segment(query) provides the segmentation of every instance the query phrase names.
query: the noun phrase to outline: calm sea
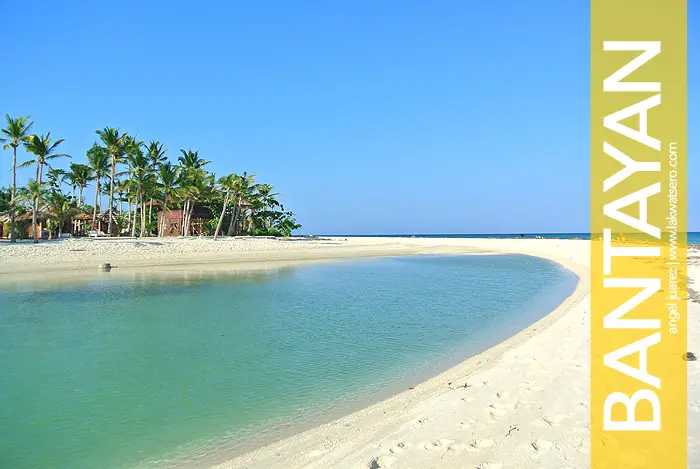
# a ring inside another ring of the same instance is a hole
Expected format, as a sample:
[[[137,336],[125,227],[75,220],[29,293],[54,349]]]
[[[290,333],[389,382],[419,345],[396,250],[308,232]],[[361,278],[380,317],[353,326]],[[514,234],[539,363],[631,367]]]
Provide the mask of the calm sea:
[[[575,289],[576,276],[550,261],[527,256],[507,255],[499,256],[423,256],[323,263],[249,273],[208,275],[193,273],[167,279],[154,274],[126,280],[106,273],[70,286],[52,287],[29,285],[10,291],[0,289],[0,467],[69,469],[165,467],[220,461],[253,446],[350,411],[399,392],[507,338],[549,312]]]
[[[513,233],[505,234],[501,233],[499,234],[402,234],[380,235],[323,235],[326,236],[363,237],[406,237],[429,238],[498,238],[502,239],[525,238],[531,239],[538,236],[547,239],[581,239],[590,240],[590,233]],[[700,245],[700,232],[687,232],[687,240],[688,244]]]

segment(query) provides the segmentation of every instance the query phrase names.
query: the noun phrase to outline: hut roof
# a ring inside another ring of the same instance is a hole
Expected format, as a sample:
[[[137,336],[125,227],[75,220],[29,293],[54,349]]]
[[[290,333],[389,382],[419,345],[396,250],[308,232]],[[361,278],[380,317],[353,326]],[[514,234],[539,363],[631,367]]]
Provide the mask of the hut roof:
[[[46,205],[40,206],[37,212],[37,220],[42,220],[47,218],[51,213],[49,209],[48,205],[44,204]],[[16,216],[15,220],[20,222],[25,221],[32,221],[32,210],[26,211],[26,213]]]

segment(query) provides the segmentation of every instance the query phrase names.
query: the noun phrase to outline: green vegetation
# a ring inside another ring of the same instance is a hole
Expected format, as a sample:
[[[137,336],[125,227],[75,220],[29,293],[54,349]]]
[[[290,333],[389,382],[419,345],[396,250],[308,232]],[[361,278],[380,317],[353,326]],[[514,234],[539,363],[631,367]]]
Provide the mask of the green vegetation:
[[[0,214],[10,215],[10,225],[15,226],[17,215],[31,211],[31,233],[37,243],[41,229],[48,229],[50,238],[55,230],[59,236],[67,230],[75,234],[106,230],[106,234],[116,236],[214,235],[214,240],[221,236],[252,235],[288,236],[301,226],[279,201],[272,185],[256,183],[254,175],[233,173],[218,178],[206,169],[211,162],[201,157],[197,150],[181,149],[176,163],[169,161],[163,143],[156,141],[146,143],[117,128],[106,127],[96,131],[97,141],[86,151],[84,163],[71,162],[67,170],[53,168],[54,159],[72,157],[58,151],[64,139],[52,140],[50,133],[39,135],[30,133],[33,124],[28,117],[11,118],[8,114],[6,128],[0,130],[0,139],[4,149],[13,151],[12,187],[0,191]],[[16,186],[16,169],[36,165],[36,176],[24,187]],[[26,236],[29,232],[29,226],[12,230],[8,225],[6,231],[14,242],[16,232]],[[95,195],[91,206],[83,197],[85,188],[94,187]],[[17,148],[23,148],[28,157],[21,164],[17,160]],[[17,220],[28,219],[28,214]]]

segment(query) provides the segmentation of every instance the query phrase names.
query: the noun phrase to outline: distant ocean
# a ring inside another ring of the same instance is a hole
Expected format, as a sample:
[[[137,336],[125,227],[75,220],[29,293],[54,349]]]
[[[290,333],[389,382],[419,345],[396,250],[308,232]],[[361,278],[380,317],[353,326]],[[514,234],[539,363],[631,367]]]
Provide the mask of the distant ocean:
[[[326,235],[329,236],[359,237],[406,237],[429,238],[500,238],[504,239],[519,238],[534,238],[538,236],[547,239],[581,239],[590,240],[590,233],[531,233],[487,234],[399,234],[377,235]],[[688,244],[700,244],[700,232],[689,232],[687,235]]]

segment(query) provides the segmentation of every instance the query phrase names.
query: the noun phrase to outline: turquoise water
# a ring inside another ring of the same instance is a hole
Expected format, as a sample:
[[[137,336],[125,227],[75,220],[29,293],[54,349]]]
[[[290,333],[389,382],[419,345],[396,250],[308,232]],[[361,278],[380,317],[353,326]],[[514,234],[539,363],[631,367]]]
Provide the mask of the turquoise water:
[[[505,239],[522,238],[531,239],[538,236],[547,239],[581,239],[590,240],[590,233],[500,233],[494,234],[482,233],[480,234],[404,234],[382,235],[328,235],[331,236],[363,237],[371,236],[382,237],[408,237],[413,236],[421,238],[492,238]],[[687,240],[687,244],[700,245],[700,232],[686,232]]]
[[[412,386],[519,331],[554,308],[573,291],[578,278],[556,264],[529,256],[419,256],[314,264],[247,274],[187,275],[177,278],[146,275],[134,281],[106,273],[74,285],[48,288],[29,285],[18,290],[0,292],[0,468],[118,468],[184,465],[203,454],[211,463],[247,448],[252,442],[273,439],[315,421],[356,408]]]

